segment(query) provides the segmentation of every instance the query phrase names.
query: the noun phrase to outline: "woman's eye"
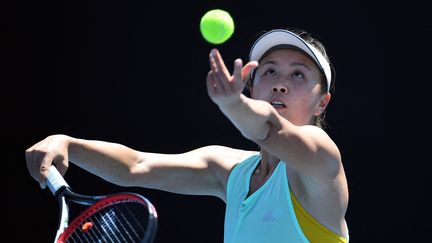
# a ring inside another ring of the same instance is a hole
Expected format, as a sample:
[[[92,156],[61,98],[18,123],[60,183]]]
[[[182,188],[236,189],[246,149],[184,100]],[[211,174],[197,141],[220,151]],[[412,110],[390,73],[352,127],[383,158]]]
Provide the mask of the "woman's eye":
[[[304,77],[303,73],[299,71],[296,71],[292,73],[292,76],[298,78],[303,78]]]
[[[266,75],[275,75],[275,71],[272,69],[268,69],[263,73]]]

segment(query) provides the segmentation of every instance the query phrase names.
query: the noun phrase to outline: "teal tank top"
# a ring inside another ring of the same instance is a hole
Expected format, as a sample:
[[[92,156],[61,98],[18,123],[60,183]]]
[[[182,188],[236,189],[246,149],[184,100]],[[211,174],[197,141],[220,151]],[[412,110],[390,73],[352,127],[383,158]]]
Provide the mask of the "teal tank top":
[[[285,162],[279,162],[270,178],[258,190],[248,197],[247,196],[249,190],[250,180],[251,176],[261,159],[261,155],[257,154],[241,162],[235,166],[229,176],[227,184],[227,195],[224,230],[224,243],[302,243],[309,242],[302,231],[295,215],[288,184]]]

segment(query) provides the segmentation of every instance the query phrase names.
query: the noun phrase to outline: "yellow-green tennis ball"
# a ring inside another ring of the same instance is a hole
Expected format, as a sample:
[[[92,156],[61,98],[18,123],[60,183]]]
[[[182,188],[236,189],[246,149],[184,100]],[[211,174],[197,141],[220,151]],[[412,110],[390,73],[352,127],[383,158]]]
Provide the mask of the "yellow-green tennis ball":
[[[201,18],[200,25],[200,29],[201,33],[205,40],[212,44],[222,44],[230,38],[234,32],[234,22],[232,18],[229,13],[223,10],[219,9],[214,9],[209,11]]]

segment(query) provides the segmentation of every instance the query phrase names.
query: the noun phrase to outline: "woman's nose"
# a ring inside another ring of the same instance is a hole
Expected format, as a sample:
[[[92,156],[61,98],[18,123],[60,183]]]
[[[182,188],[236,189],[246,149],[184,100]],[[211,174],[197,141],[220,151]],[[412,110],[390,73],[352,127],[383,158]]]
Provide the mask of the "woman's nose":
[[[280,84],[276,84],[278,85],[274,85],[272,88],[272,92],[278,93],[276,92],[278,92],[286,94],[288,91],[287,87],[284,86]]]

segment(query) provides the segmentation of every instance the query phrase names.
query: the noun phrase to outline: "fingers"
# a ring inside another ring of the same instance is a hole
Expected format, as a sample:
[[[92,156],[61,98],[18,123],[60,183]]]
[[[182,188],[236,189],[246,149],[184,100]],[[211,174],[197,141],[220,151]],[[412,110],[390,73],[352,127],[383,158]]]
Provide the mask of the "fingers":
[[[220,85],[224,90],[228,90],[242,88],[243,83],[242,72],[242,66],[243,64],[241,59],[236,59],[234,62],[233,75],[231,76],[218,50],[214,48],[209,55],[210,65],[212,73],[212,78],[214,78],[216,84]]]
[[[211,70],[208,77],[211,83],[211,88],[212,86],[215,91],[217,90],[222,91],[224,90],[223,80],[224,78],[220,73],[220,68],[216,63],[215,57],[212,50],[212,52],[209,55],[209,59]]]
[[[218,92],[220,92],[221,87],[220,83],[218,86],[218,81],[217,81],[213,71],[209,71],[208,75],[207,76],[207,83],[206,81],[207,89],[208,93],[210,97],[211,97],[215,96]],[[217,90],[219,89],[219,91]]]
[[[41,188],[44,189],[46,186],[46,179],[49,172],[49,168],[53,165],[55,165],[61,174],[64,175],[67,169],[68,165],[68,154],[67,149],[65,145],[61,139],[56,139],[56,136],[51,136],[27,149],[25,153],[26,161],[27,168],[31,176],[39,183]]]
[[[242,66],[243,64],[241,59],[236,59],[234,63],[233,76],[233,80],[229,80],[230,74],[225,65],[219,51],[213,48],[210,54],[210,59],[211,69],[216,75],[214,76],[220,80],[228,80],[228,82],[233,82],[242,80],[242,81],[246,80],[250,72],[258,66],[258,61],[252,61],[248,63],[243,67]]]
[[[37,181],[38,181],[43,190],[46,186],[46,180],[48,173],[48,169],[51,164],[52,158],[50,155],[33,147],[26,151],[26,162],[27,168],[31,176]]]
[[[214,49],[211,50],[210,57],[210,61],[212,65],[212,71],[213,71],[217,74],[223,77],[230,77],[230,74],[225,65],[223,60],[218,50],[214,48]]]
[[[210,78],[212,79],[212,85],[215,90],[216,91],[223,92],[230,87],[229,86],[230,75],[217,49],[212,49],[212,50],[209,55],[209,59],[211,68],[211,74]]]
[[[44,157],[43,157],[39,167],[39,182],[42,189],[43,187],[43,190],[46,186],[46,180],[48,176],[49,169],[52,164],[53,157],[52,159],[51,156],[46,156]]]
[[[240,59],[236,59],[234,63],[233,73],[233,77],[235,82],[241,82],[243,81],[242,74],[242,60]]]
[[[211,68],[207,76],[207,87],[208,93],[211,98],[216,104],[220,105],[224,105],[236,103],[240,99],[240,95],[244,89],[245,83],[242,78],[243,63],[241,59],[236,59],[234,62],[233,75],[231,76],[218,50],[213,48],[209,55],[210,68]]]
[[[242,78],[243,80],[247,80],[248,77],[252,71],[253,70],[259,66],[257,65],[259,65],[257,61],[252,61],[248,63],[243,67],[242,74]]]

